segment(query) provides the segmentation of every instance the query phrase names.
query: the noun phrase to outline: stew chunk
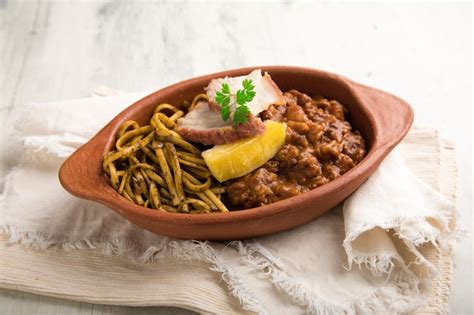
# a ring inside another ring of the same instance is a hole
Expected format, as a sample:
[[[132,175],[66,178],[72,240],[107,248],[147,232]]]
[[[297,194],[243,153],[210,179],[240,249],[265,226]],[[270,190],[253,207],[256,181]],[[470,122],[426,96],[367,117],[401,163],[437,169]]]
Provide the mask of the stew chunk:
[[[359,132],[353,129],[349,122],[345,120],[348,113],[347,109],[339,102],[318,96],[313,98],[296,90],[291,90],[284,93],[285,105],[273,105],[259,115],[262,120],[273,120],[287,123],[286,139],[284,144],[274,157],[260,168],[247,175],[233,180],[227,191],[227,197],[230,205],[236,208],[250,208],[272,203],[302,193],[320,186],[340,176],[358,164],[366,156],[366,147],[365,142]]]

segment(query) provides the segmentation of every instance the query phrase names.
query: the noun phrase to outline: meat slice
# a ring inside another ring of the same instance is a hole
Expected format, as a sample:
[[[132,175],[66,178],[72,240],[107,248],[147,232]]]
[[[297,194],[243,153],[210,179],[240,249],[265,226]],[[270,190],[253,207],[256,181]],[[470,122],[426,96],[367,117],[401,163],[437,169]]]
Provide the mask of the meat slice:
[[[219,112],[211,111],[209,107],[209,103],[205,101],[199,101],[191,111],[185,116],[178,120],[177,132],[186,140],[193,142],[201,143],[207,145],[216,145],[235,142],[241,139],[261,134],[265,131],[265,126],[260,118],[250,115],[248,122],[234,126],[231,119],[224,121]]]
[[[267,109],[271,104],[284,105],[285,103],[282,92],[267,72],[262,76],[261,70],[258,69],[245,76],[220,78],[211,80],[208,86],[205,88],[210,104],[211,111],[220,111],[220,106],[215,101],[216,92],[220,91],[223,83],[227,83],[229,85],[231,92],[235,94],[237,90],[242,89],[242,80],[247,79],[252,80],[256,94],[252,101],[246,104],[254,116],[258,116],[259,113]]]

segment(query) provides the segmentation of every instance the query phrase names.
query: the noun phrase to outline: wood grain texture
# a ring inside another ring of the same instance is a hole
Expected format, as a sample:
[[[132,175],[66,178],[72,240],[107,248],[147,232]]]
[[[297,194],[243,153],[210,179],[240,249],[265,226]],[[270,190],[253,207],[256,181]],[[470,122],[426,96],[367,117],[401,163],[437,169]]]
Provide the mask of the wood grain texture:
[[[180,315],[186,315],[197,314],[194,312],[178,308],[168,307],[127,307],[119,306],[99,305],[65,300],[26,293],[22,292],[12,291],[4,289],[0,289],[0,310],[2,314],[14,315],[29,314],[37,314],[60,315],[64,314],[79,315],[107,315],[111,314],[118,315],[126,314],[143,315],[159,314]]]
[[[86,96],[100,84],[127,91],[152,90],[190,77],[222,70],[257,64],[287,64],[319,68],[346,75],[354,80],[385,89],[404,98],[415,107],[416,122],[428,124],[441,130],[442,134],[455,140],[458,153],[460,181],[458,207],[465,229],[471,231],[466,239],[456,247],[451,308],[453,314],[472,313],[472,231],[472,112],[470,108],[472,79],[470,71],[472,64],[472,4],[405,4],[291,3],[233,3],[219,4],[215,2],[108,2],[101,0],[87,2],[24,0],[0,0],[0,140],[5,143],[4,132],[6,118],[12,106],[21,106],[28,101],[49,101]],[[57,303],[62,313],[80,313],[78,304],[20,294],[15,298],[6,298],[3,290],[0,299],[0,309],[18,307],[19,313],[53,313]],[[0,176],[9,168],[1,151]]]

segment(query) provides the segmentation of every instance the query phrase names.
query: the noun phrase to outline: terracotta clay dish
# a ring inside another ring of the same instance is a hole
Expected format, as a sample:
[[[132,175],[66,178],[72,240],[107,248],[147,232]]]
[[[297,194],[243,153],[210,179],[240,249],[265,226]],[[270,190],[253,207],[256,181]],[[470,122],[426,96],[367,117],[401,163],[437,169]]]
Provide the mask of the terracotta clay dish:
[[[388,93],[356,83],[342,76],[314,69],[288,66],[264,66],[238,69],[202,76],[178,83],[160,90],[132,104],[113,119],[88,142],[82,146],[65,161],[59,171],[59,179],[64,188],[73,195],[98,202],[112,209],[134,224],[157,234],[183,239],[212,240],[227,240],[247,238],[269,234],[290,229],[317,218],[343,201],[361,185],[374,171],[385,157],[403,138],[411,127],[414,115],[410,106],[404,101]],[[367,154],[360,163],[339,177],[321,186],[304,193],[260,207],[229,212],[194,214],[165,212],[140,206],[130,202],[117,193],[108,181],[102,167],[102,159],[114,144],[119,127],[127,120],[134,120],[141,125],[148,123],[156,105],[160,103],[181,104],[183,100],[188,100],[199,94],[211,79],[244,75],[257,68],[266,71],[283,92],[294,89],[310,95],[322,95],[327,98],[340,101],[351,112],[347,120],[365,139]]]

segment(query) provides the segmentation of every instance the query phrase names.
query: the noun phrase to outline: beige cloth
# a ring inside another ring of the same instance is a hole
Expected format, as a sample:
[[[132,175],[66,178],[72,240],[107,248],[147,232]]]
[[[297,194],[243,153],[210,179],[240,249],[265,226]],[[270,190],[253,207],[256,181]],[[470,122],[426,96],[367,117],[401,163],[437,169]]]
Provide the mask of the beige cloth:
[[[426,190],[430,197],[415,204],[424,211],[434,211],[409,222],[418,226],[410,232],[425,231],[421,236],[408,234],[404,211],[392,226],[370,222],[358,229],[347,229],[359,216],[349,222],[346,218],[354,211],[369,211],[355,194],[342,210],[336,209],[317,220],[291,231],[257,239],[251,242],[215,243],[181,242],[153,235],[136,228],[103,207],[67,196],[59,198],[52,191],[36,192],[42,187],[28,187],[28,179],[43,178],[45,187],[57,185],[57,179],[51,174],[70,148],[84,141],[97,128],[92,121],[71,113],[66,106],[57,114],[65,123],[33,117],[15,125],[27,150],[23,154],[26,162],[7,179],[1,201],[0,224],[11,242],[20,242],[37,249],[56,247],[57,251],[30,251],[17,246],[7,246],[6,235],[0,240],[0,286],[10,288],[89,302],[130,305],[173,305],[206,312],[221,313],[237,312],[240,308],[261,313],[287,312],[337,313],[398,312],[413,309],[428,301],[423,310],[446,312],[451,268],[450,238],[455,227],[445,227],[447,221],[437,207],[451,210],[451,206],[422,186],[414,184],[415,189]],[[449,198],[454,199],[456,174],[451,146],[441,143],[435,131],[428,129],[415,129],[409,134],[400,147],[403,156],[414,174]],[[388,170],[401,161],[391,157],[377,174]],[[50,201],[46,208],[33,209],[45,199]],[[374,186],[379,183],[385,179],[373,175]],[[362,264],[360,268],[345,269],[352,263]],[[119,99],[107,98],[110,106]],[[72,131],[88,129],[86,133],[78,134]],[[378,240],[385,238],[388,243],[380,245]],[[104,251],[124,257],[104,255]],[[122,105],[130,102],[121,96]],[[68,209],[76,210],[73,214],[63,212]],[[83,248],[77,252],[63,250]],[[58,108],[58,104],[52,104],[49,109]],[[48,106],[42,106],[43,112],[48,112]],[[51,135],[51,129],[62,133]],[[393,203],[385,208],[396,209]],[[424,210],[424,205],[434,206]],[[91,228],[96,224],[101,230]],[[76,107],[85,101],[77,101]],[[140,261],[154,261],[144,264]],[[346,251],[340,246],[344,243]]]

